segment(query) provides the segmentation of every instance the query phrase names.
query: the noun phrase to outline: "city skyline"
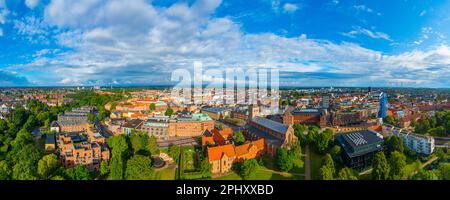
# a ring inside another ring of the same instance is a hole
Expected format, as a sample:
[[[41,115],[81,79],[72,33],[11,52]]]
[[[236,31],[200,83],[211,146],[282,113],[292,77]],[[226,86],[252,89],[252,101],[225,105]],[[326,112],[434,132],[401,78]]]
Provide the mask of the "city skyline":
[[[447,11],[450,7],[450,1],[398,1],[394,2],[348,1],[327,0],[322,1],[272,0],[261,0],[253,2],[243,2],[231,0],[144,1],[102,1],[26,0],[22,1],[0,0],[0,45],[5,48],[0,49],[0,83],[2,87],[47,86],[145,86],[178,84],[170,81],[171,74],[175,69],[192,68],[194,61],[201,61],[206,69],[225,69],[231,67],[252,68],[256,69],[273,68],[280,70],[280,87],[292,86],[303,87],[394,87],[449,88],[450,48],[447,40],[450,32],[450,16]]]

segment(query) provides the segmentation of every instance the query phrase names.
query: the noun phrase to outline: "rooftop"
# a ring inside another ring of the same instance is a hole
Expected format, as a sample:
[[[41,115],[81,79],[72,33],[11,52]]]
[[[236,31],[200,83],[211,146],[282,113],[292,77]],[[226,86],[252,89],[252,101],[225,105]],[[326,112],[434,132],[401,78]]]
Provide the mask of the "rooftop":
[[[268,127],[267,128],[279,133],[284,134],[285,134],[288,129],[289,126],[285,124],[277,122],[272,120],[257,116],[258,117],[253,118],[252,121],[257,124],[264,127]]]
[[[381,145],[384,140],[375,132],[370,130],[362,130],[360,131],[356,131],[338,135],[336,139],[341,145],[345,151],[350,157],[354,157],[368,153],[373,151],[382,150],[382,145]]]

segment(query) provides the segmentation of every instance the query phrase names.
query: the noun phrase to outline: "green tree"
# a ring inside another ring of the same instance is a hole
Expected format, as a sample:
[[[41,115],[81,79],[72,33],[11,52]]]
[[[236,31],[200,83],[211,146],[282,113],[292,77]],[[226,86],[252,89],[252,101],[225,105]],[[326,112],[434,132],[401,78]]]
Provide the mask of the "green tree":
[[[333,137],[333,131],[330,129],[326,129],[326,130],[319,134],[316,141],[316,147],[319,153],[324,153],[328,149],[329,143]]]
[[[100,164],[100,175],[103,176],[104,176],[108,174],[110,170],[108,162],[106,160],[102,160]]]
[[[325,166],[330,169],[333,175],[336,173],[335,165],[333,160],[330,154],[326,154],[324,158],[323,163],[322,165]]]
[[[334,145],[330,150],[329,152],[331,156],[333,159],[333,160],[337,161],[341,160],[341,147],[338,145]]]
[[[13,166],[12,177],[15,180],[36,180],[38,179],[36,175],[36,168],[33,164],[33,163],[25,161],[21,161],[19,162]]]
[[[299,168],[302,167],[303,167],[302,154],[300,143],[297,141],[293,143],[292,148],[290,151],[290,156],[292,157],[294,166]]]
[[[125,168],[124,160],[128,159],[129,153],[129,147],[127,142],[125,136],[116,136],[112,137],[109,137],[107,141],[108,145],[112,148],[112,155],[110,163],[110,174],[109,178],[113,180],[122,180],[124,176],[124,166]]]
[[[165,112],[165,115],[171,117],[172,116],[174,111],[173,110],[172,108],[168,107]]]
[[[70,180],[91,180],[91,178],[88,171],[86,167],[82,165],[78,165],[74,168],[69,168],[65,170],[65,176]]]
[[[6,160],[2,160],[1,162],[0,160],[0,180],[9,180],[11,176],[12,172]]]
[[[40,178],[41,177],[43,179],[49,179],[58,168],[59,166],[59,164],[57,156],[54,154],[44,155],[40,160],[39,159],[37,171]]]
[[[388,138],[386,142],[387,149],[389,153],[396,151],[403,153],[404,151],[404,146],[402,138],[401,138],[397,136],[393,136],[389,138]]]
[[[276,162],[278,167],[281,171],[286,172],[290,171],[293,167],[293,160],[291,156],[289,155],[288,150],[284,148],[279,148],[276,155]]]
[[[156,137],[153,135],[149,137],[148,140],[147,148],[148,150],[151,154],[152,155],[158,155],[160,151],[159,152],[159,148],[158,146]]]
[[[390,171],[390,167],[383,152],[377,152],[374,157],[373,160],[373,166],[372,175],[373,179],[378,180],[387,180],[389,177]]]
[[[439,170],[425,170],[423,169],[420,171],[412,177],[412,180],[440,180],[440,174]]]
[[[439,163],[439,169],[441,173],[441,176],[443,180],[450,180],[450,163]]]
[[[128,160],[126,166],[125,178],[128,180],[150,180],[152,173],[151,163],[151,159],[149,157],[141,155],[135,155]]]
[[[203,178],[207,178],[211,177],[211,164],[210,164],[208,159],[206,157],[202,159],[201,165],[200,167]]]
[[[96,120],[95,115],[93,113],[89,113],[88,112],[87,117],[90,123],[94,123]]]
[[[402,178],[403,176],[403,169],[406,165],[406,157],[404,154],[397,151],[393,151],[395,152],[392,152],[389,159],[390,167],[390,175],[391,179],[397,180]]]
[[[334,180],[333,173],[332,174],[332,169],[327,166],[323,165],[325,166],[322,166],[319,170],[320,180]]]
[[[357,174],[351,169],[346,167],[345,167],[341,169],[338,174],[337,179],[340,180],[358,180]]]
[[[156,107],[155,103],[151,103],[150,106],[150,110],[152,111],[156,109]]]
[[[171,145],[168,150],[168,152],[169,156],[173,159],[175,163],[178,163],[180,156],[180,154],[181,150],[179,146],[175,145]]]
[[[240,145],[244,143],[245,142],[245,138],[242,132],[240,131],[235,133],[234,133],[233,137],[235,142],[236,142],[237,145]]]
[[[243,163],[239,164],[236,165],[237,171],[240,176],[245,180],[248,180],[256,174],[259,168],[259,166],[258,162],[254,159],[248,159],[250,160],[245,160]]]

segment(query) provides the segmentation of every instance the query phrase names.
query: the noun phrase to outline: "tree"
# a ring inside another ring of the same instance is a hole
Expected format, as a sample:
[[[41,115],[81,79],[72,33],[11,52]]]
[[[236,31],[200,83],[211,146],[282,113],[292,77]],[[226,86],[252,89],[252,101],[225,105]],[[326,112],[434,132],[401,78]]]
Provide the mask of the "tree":
[[[338,174],[337,179],[340,180],[358,180],[357,174],[351,169],[346,167],[345,167],[341,169]]]
[[[276,155],[276,162],[278,167],[281,171],[286,172],[290,171],[293,167],[293,161],[292,157],[288,154],[288,150],[284,148],[279,148]]]
[[[206,157],[202,159],[201,166],[200,165],[201,171],[203,178],[207,178],[211,177],[211,164],[210,164],[208,159]]]
[[[124,163],[121,155],[114,155],[114,152],[110,162],[110,173],[109,178],[112,180],[122,180],[124,175]]]
[[[133,131],[129,137],[130,143],[131,143],[131,147],[135,155],[138,151],[139,151],[145,148],[142,143],[143,143],[141,137],[142,137],[141,134],[134,132]]]
[[[373,179],[378,180],[387,180],[389,177],[390,171],[390,167],[383,152],[379,151],[381,152],[376,153],[373,159],[373,166],[372,175]]]
[[[334,145],[333,148],[331,148],[329,152],[331,156],[334,159],[332,160],[339,161],[341,158],[341,147],[338,145]]]
[[[126,165],[125,178],[128,180],[150,180],[152,173],[151,163],[151,159],[149,157],[141,155],[135,155],[128,160]]]
[[[124,166],[125,168],[124,161],[128,157],[129,153],[129,147],[127,142],[125,136],[116,136],[112,137],[109,137],[107,141],[108,145],[112,148],[112,155],[110,163],[110,174],[109,178],[113,180],[122,180],[124,175]]]
[[[220,123],[218,126],[219,131],[220,130],[223,130],[223,124]]]
[[[95,119],[95,115],[94,114],[90,112],[90,113],[87,114],[87,117],[90,123],[94,123],[96,120]]]
[[[290,151],[290,154],[293,160],[293,162],[294,166],[299,168],[303,166],[302,155],[301,147],[299,142],[297,141],[293,143],[292,148]]]
[[[397,136],[393,136],[389,138],[388,138],[386,142],[386,144],[388,152],[389,153],[396,151],[403,153],[404,151],[404,146],[402,138],[401,138]]]
[[[100,164],[100,175],[103,176],[104,176],[108,174],[110,170],[108,162],[106,160],[102,160]]]
[[[9,180],[11,176],[12,172],[6,160],[2,160],[1,162],[0,160],[0,180]]]
[[[156,109],[156,107],[155,103],[151,103],[150,106],[150,110],[152,111]]]
[[[165,115],[171,117],[173,113],[174,112],[172,108],[168,107],[165,112]]]
[[[392,152],[389,159],[390,167],[390,175],[391,179],[396,180],[401,179],[403,176],[403,169],[406,165],[406,157],[404,154],[397,151],[393,151],[395,152]]]
[[[450,180],[450,163],[439,163],[439,169],[441,173],[441,176],[443,180]]]
[[[82,165],[78,165],[74,168],[69,168],[65,170],[65,175],[68,179],[73,180],[90,180],[91,178],[88,171],[86,167]]]
[[[326,129],[326,130],[322,132],[322,133],[318,135],[318,137],[316,141],[316,147],[319,153],[324,153],[328,148],[330,140],[333,138],[333,131],[330,129]]]
[[[423,169],[420,171],[412,177],[412,180],[439,180],[440,178],[439,174],[440,174],[439,170],[425,170]]]
[[[320,180],[334,180],[333,174],[331,169],[330,168],[326,166],[322,166],[319,170]]]
[[[240,131],[235,133],[234,133],[233,137],[235,142],[236,142],[237,145],[240,145],[244,143],[245,142],[245,138],[242,132]]]
[[[147,148],[148,150],[151,154],[151,155],[155,155],[159,154],[159,148],[157,144],[157,140],[155,136],[153,135],[149,137],[148,140]]]
[[[327,166],[331,171],[333,175],[334,175],[336,171],[335,167],[334,162],[330,154],[326,154],[322,165],[325,166]]]
[[[244,180],[248,180],[256,174],[259,168],[259,166],[258,162],[254,159],[248,159],[250,160],[245,160],[243,163],[239,164],[236,165],[236,169],[238,173]]]
[[[50,155],[46,155],[41,158],[38,163],[38,167],[37,171],[39,176],[43,179],[49,179],[58,168],[59,166],[59,164],[57,156],[54,154],[48,154]]]
[[[33,163],[25,161],[20,161],[20,162],[16,164],[13,166],[12,177],[13,180],[36,180],[38,179],[36,175],[36,168],[33,164]]]
[[[391,116],[387,116],[386,118],[386,122],[389,124],[393,125],[397,125],[397,121]]]
[[[173,159],[175,163],[178,163],[180,156],[181,150],[179,146],[175,145],[171,145],[168,150],[168,152],[169,156]]]

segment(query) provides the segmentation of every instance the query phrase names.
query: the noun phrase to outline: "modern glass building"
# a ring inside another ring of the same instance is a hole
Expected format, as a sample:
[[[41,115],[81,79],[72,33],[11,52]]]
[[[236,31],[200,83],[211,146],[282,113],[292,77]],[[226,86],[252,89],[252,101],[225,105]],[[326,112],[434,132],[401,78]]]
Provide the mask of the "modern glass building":
[[[387,94],[382,92],[380,95],[379,102],[380,106],[378,116],[380,118],[385,118],[387,115],[387,110],[388,98]]]

